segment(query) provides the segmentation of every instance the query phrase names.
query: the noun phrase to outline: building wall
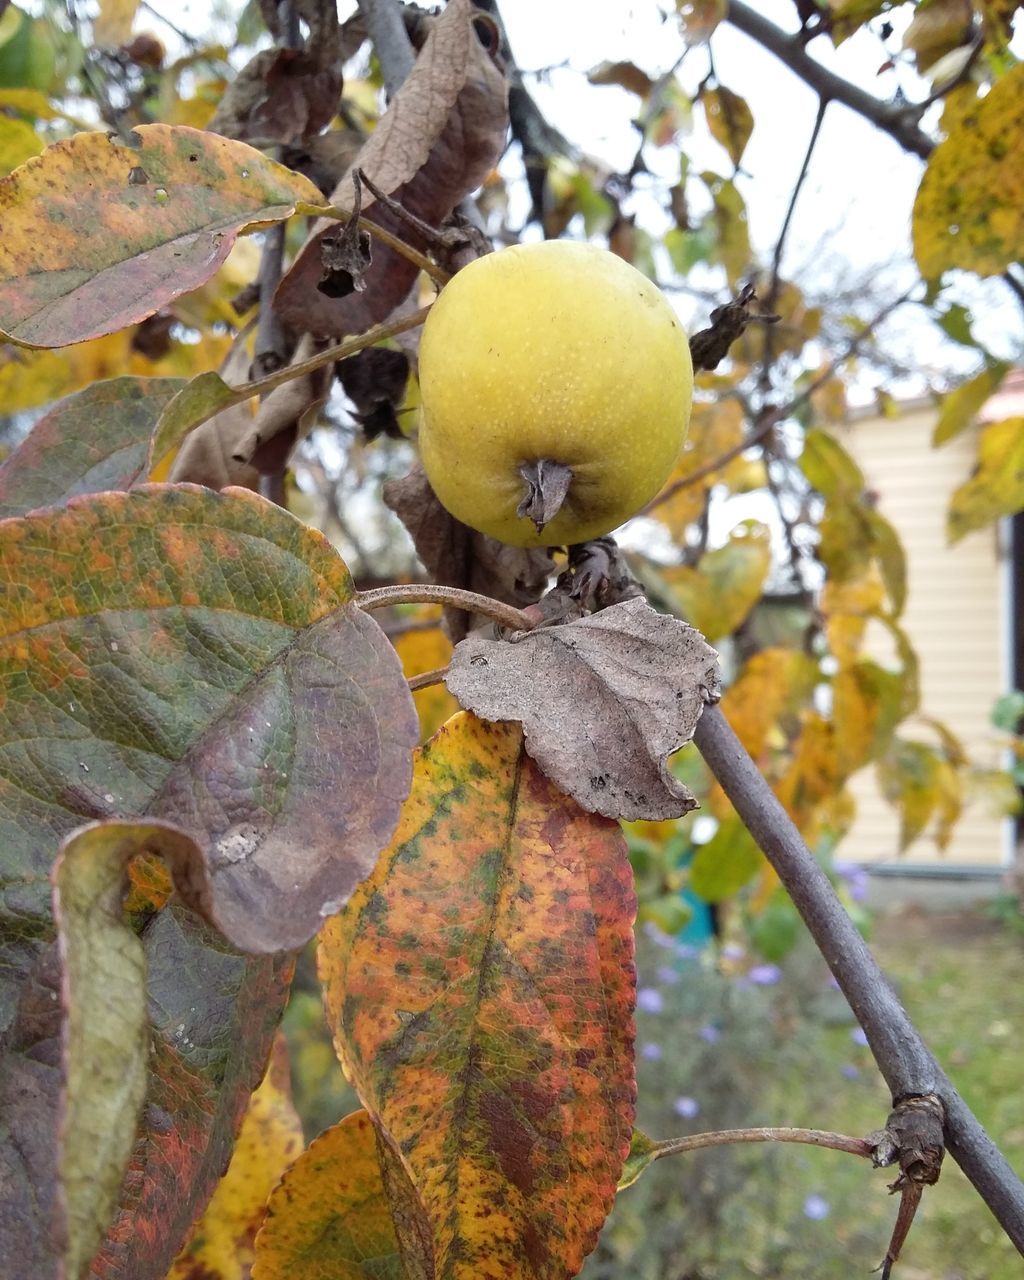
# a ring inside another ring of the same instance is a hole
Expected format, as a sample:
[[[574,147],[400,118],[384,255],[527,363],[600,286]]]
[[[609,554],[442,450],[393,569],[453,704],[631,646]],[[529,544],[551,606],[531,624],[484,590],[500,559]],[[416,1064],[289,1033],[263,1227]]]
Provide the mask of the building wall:
[[[989,719],[993,703],[1008,687],[1007,562],[995,528],[968,535],[954,547],[947,546],[945,527],[946,509],[951,491],[968,477],[976,459],[977,431],[969,429],[937,450],[930,445],[936,414],[930,405],[893,418],[871,417],[852,422],[837,434],[865,472],[866,484],[878,493],[878,509],[893,523],[905,547],[908,564],[908,597],[902,622],[920,658],[922,712],[945,723],[960,739],[972,761],[986,767],[1001,767],[998,739]],[[981,803],[967,807],[946,851],[941,853],[928,835],[914,843],[902,858],[910,863],[976,867],[1005,865],[1008,852],[1008,823],[989,814]],[[850,786],[857,804],[858,818],[840,849],[843,857],[866,864],[894,862],[898,857],[899,818],[881,795],[872,766],[853,777]],[[903,736],[935,741],[928,727],[915,718],[900,727]],[[892,647],[881,627],[866,640],[881,661]]]

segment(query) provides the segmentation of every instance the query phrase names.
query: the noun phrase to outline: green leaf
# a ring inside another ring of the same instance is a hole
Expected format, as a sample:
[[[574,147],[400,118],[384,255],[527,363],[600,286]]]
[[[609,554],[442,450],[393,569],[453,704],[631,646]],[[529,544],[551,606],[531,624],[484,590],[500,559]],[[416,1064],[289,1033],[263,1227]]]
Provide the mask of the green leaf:
[[[633,1129],[629,1151],[617,1188],[619,1192],[634,1184],[642,1174],[657,1158],[658,1144],[651,1139],[639,1129]]]
[[[978,412],[999,387],[1010,367],[1008,362],[994,361],[979,373],[944,396],[932,439],[933,446],[938,446],[953,438],[970,425]]]
[[[67,1237],[65,1262],[67,1277],[77,1280],[88,1268],[115,1213],[146,1090],[149,1044],[143,945],[123,917],[122,903],[128,888],[127,863],[155,830],[148,827],[132,834],[100,825],[87,829],[65,842],[54,868],[54,915],[59,927],[63,1007],[66,1019],[63,1038],[65,1085],[61,1131],[60,1173]]]
[[[0,209],[5,230],[0,246],[0,334],[28,347],[59,347],[107,334],[137,322],[208,280],[225,260],[239,232],[286,219],[300,207],[322,207],[323,197],[313,183],[245,144],[183,126],[145,125],[132,132],[127,145],[103,133],[81,133],[54,144],[0,182]]]
[[[1014,514],[1024,508],[1024,418],[1013,418],[984,427],[979,439],[978,465],[972,478],[956,489],[951,498],[947,520],[947,531],[950,542],[955,543],[969,532],[982,528],[1001,516]]]
[[[949,134],[932,152],[915,200],[912,223],[914,252],[923,277],[930,279],[955,266],[987,277],[1024,258],[1024,64],[1016,66],[995,83],[990,92],[954,124]]]
[[[850,454],[832,435],[820,430],[812,430],[807,433],[800,459],[800,467],[814,489],[827,499],[841,495],[858,496],[863,492],[865,485],[864,475]]]
[[[764,864],[763,856],[750,833],[737,816],[731,815],[722,821],[712,839],[698,848],[691,865],[690,884],[692,891],[705,901],[711,903],[721,902],[735,894],[755,877]]]
[[[185,385],[182,380],[124,377],[94,384],[60,402],[38,421],[29,435],[0,466],[0,518],[23,514],[35,508],[62,505],[80,494],[127,489],[145,475],[150,438],[160,414],[173,396]]]

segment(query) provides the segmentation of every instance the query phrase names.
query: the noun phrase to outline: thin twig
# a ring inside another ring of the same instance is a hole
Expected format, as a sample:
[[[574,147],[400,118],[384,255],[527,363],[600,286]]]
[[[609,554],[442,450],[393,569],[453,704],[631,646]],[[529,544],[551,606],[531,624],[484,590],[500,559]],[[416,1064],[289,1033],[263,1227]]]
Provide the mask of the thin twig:
[[[715,458],[702,465],[686,476],[679,478],[649,502],[638,514],[647,516],[660,505],[671,498],[682,489],[695,485],[708,476],[719,470],[765,437],[780,420],[780,415],[770,410],[762,424],[739,443]]]
[[[366,22],[366,28],[381,66],[386,90],[389,98],[393,97],[412,69],[415,59],[415,55],[403,22],[400,6],[393,0],[358,0],[359,8]]]
[[[406,681],[411,693],[424,688],[443,683],[447,676],[449,669],[447,665],[445,667],[431,670],[410,678]]]
[[[378,324],[341,344],[329,347],[306,360],[286,367],[264,377],[231,388],[242,399],[247,399],[261,394],[285,383],[313,372],[337,360],[345,359],[386,338],[398,335],[423,323],[430,309],[428,305],[408,315]],[[213,413],[226,406],[220,405]]]
[[[828,99],[821,98],[801,168],[794,186],[773,255],[771,280],[768,293],[763,305],[767,312],[773,311],[777,301],[781,282],[780,271],[784,247],[799,196],[806,179],[828,105]],[[766,326],[760,383],[763,390],[770,389],[770,369],[773,358],[773,327]]]
[[[945,1108],[947,1147],[1018,1249],[1024,1255],[1024,1186],[930,1053],[864,941],[840,903],[826,875],[718,707],[706,708],[693,737],[706,763],[779,876],[865,1032],[875,1059],[895,1099],[936,1094]]]
[[[776,1142],[806,1144],[824,1147],[871,1159],[874,1153],[874,1146],[865,1139],[827,1131],[784,1127],[756,1127],[707,1132],[656,1142],[652,1159],[659,1159],[666,1156],[715,1146],[742,1143]]]
[[[400,584],[356,593],[355,604],[367,611],[399,604],[435,603],[460,609],[489,618],[503,628],[519,631],[530,631],[536,623],[529,615],[510,605],[477,593],[459,588],[432,584]]]

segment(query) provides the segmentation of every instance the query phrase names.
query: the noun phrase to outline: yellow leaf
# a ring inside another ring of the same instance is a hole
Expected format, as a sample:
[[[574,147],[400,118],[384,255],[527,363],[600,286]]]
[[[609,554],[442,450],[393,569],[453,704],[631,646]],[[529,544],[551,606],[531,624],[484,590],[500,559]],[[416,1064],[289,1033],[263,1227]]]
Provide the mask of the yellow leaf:
[[[830,651],[841,668],[847,666],[857,658],[869,617],[880,614],[885,602],[885,591],[882,580],[876,568],[872,566],[864,576],[843,581],[829,578],[824,585],[821,602],[821,609],[826,618],[826,632]]]
[[[931,280],[954,266],[986,276],[995,274],[1024,257],[1024,64],[1019,64],[1002,77],[982,100],[952,127],[948,137],[933,151],[916,197],[913,214],[913,239],[915,256],[923,276]]]
[[[756,653],[746,664],[737,680],[726,692],[722,701],[722,708],[731,725],[751,755],[759,757],[766,747],[771,729],[781,721],[787,721],[787,728],[795,734],[798,713],[820,677],[817,663],[807,655],[795,650],[783,648],[769,648]]]
[[[1024,508],[1024,418],[1014,418],[987,426],[982,432],[979,441],[978,467],[972,478],[958,488],[952,496],[947,519],[947,532],[950,542],[955,543],[967,533],[983,527],[1003,515],[1011,515]]]
[[[726,545],[702,556],[696,567],[680,566],[665,570],[661,576],[670,586],[683,617],[712,641],[730,635],[745,619],[760,597],[771,562],[770,534],[766,525],[747,520],[735,529]]]
[[[728,0],[675,0],[685,42],[689,46],[706,43],[726,14]]]
[[[723,400],[717,404],[695,403],[692,410],[689,432],[679,459],[662,492],[670,496],[654,498],[649,514],[666,525],[677,542],[684,541],[687,525],[697,519],[703,510],[707,491],[723,477],[720,469],[712,471],[693,484],[679,484],[741,443],[744,437],[744,423],[742,409],[736,400]]]
[[[33,155],[37,155],[43,149],[44,143],[31,125],[22,120],[7,116],[0,116],[0,175],[8,173]]]
[[[723,86],[716,89],[705,90],[702,99],[709,130],[717,142],[724,147],[734,164],[738,166],[753,130],[755,118],[744,98]]]
[[[933,434],[932,443],[937,446],[953,438],[969,425],[977,413],[998,388],[1009,368],[1009,363],[998,361],[945,395]]]
[[[99,11],[93,23],[93,32],[95,43],[102,48],[116,48],[127,43],[140,0],[99,0]]]
[[[301,1123],[291,1101],[288,1057],[283,1035],[278,1032],[266,1077],[252,1096],[252,1100],[238,1136],[230,1164],[191,1237],[173,1264],[165,1280],[248,1280],[255,1253],[254,1240],[264,1218],[268,1197],[282,1175],[303,1149]]]
[[[252,1280],[313,1280],[314,1276],[332,1280],[403,1280],[404,1274],[382,1177],[373,1125],[365,1110],[352,1113],[317,1137],[286,1173],[269,1200],[265,1223],[257,1238]]]
[[[412,630],[396,635],[393,642],[402,662],[403,670],[407,678],[445,667],[451,658],[452,645],[441,630],[439,621],[440,609],[419,611],[414,617],[417,622],[429,622],[433,616],[436,624],[425,630]],[[421,740],[426,741],[442,724],[459,711],[459,705],[444,685],[440,683],[417,691],[413,695],[421,723]]]

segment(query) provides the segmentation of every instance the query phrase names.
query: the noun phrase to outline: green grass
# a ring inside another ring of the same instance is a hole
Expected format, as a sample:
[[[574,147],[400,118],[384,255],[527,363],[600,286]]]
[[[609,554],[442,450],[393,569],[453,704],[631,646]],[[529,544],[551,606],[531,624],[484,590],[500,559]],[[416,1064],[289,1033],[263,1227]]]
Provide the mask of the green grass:
[[[661,1060],[639,1060],[640,1126],[656,1138],[714,1128],[772,1124],[822,1128],[862,1135],[884,1124],[890,1099],[867,1049],[856,1042],[856,1025],[809,944],[789,959],[777,984],[758,987],[691,962],[680,966],[679,982],[665,982],[666,950],[641,944],[642,982],[658,989],[665,1005],[660,1013],[638,1013],[638,1045],[659,1044]],[[662,1160],[620,1198],[584,1274],[590,1280],[737,1280],[752,1276],[819,1280],[869,1274],[884,1255],[897,1205],[886,1189],[895,1175],[850,1156],[803,1146],[726,1148]],[[1020,1066],[1024,1023],[1024,941],[1019,933],[977,916],[927,917],[911,915],[881,922],[874,947],[916,1024],[971,1106],[1017,1170],[1024,1172],[1024,1074]],[[949,1157],[939,1184],[928,1191],[895,1276],[908,1280],[1020,1280],[1023,1261]],[[694,1100],[701,1112],[689,1119],[677,1116],[674,1104],[681,1097]],[[720,1031],[713,1044],[700,1035],[710,1022]]]

